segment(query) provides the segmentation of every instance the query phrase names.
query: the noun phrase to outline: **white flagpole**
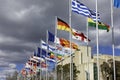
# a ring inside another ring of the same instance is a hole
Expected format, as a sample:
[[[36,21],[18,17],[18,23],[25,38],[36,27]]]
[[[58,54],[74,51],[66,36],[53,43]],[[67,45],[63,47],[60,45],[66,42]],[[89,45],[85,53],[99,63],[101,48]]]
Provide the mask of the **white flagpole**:
[[[48,80],[48,68],[46,66],[46,80]],[[48,45],[48,29],[47,31],[46,42]],[[48,47],[47,45],[46,56],[47,57],[49,56],[47,55],[48,53]],[[47,66],[48,64],[47,63],[47,59],[46,62]]]
[[[35,71],[33,69],[34,63],[32,61],[32,71]],[[34,79],[34,76],[32,72],[32,80]],[[31,58],[32,58],[32,57],[31,56]]]
[[[37,76],[37,61],[35,64],[36,71],[35,80],[36,80]],[[37,53],[35,53],[36,58],[37,57]],[[35,50],[36,50],[36,49],[35,48]]]
[[[42,71],[41,62],[43,61],[40,61],[40,80],[43,78],[41,78],[42,76]],[[40,49],[41,47],[40,52],[40,58],[42,55],[42,46],[41,48],[42,44],[42,42],[41,40]]]
[[[71,41],[71,32],[69,32],[70,45],[70,80],[73,80],[73,62],[72,53],[71,46],[72,48]],[[69,0],[69,24],[71,30],[71,0]]]
[[[112,33],[112,45],[113,57],[113,64],[114,76],[114,80],[116,80],[116,76],[115,63],[115,52],[114,47],[115,49],[114,42],[114,33],[113,20],[113,0],[111,0],[111,21]]]
[[[61,66],[61,80],[63,80],[63,60],[61,63],[62,68]]]
[[[57,80],[57,54],[55,54],[56,63],[55,66],[55,80]],[[55,37],[57,37],[57,16],[55,16]],[[56,44],[55,42],[55,46],[56,48]],[[56,38],[55,41],[56,43]]]
[[[89,36],[88,29],[88,23],[87,19],[89,18],[86,18],[86,25],[87,37],[87,51],[88,63],[87,61],[88,65],[87,68],[88,66],[88,77],[87,75],[88,80],[90,80],[89,67],[89,56],[90,58],[88,48],[89,41],[88,43],[89,40]]]
[[[98,24],[98,1],[96,0],[96,34],[97,46],[97,71],[98,77],[97,75],[98,79],[99,80],[100,80],[100,76],[99,71],[100,70],[99,67],[99,37]]]

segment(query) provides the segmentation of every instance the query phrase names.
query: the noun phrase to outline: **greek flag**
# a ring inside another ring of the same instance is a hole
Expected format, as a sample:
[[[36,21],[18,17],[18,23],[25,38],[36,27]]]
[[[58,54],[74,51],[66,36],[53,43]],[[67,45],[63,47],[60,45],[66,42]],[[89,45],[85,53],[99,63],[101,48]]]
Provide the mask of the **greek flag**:
[[[54,51],[55,49],[56,48],[48,44],[42,40],[41,41],[41,48],[47,50],[48,49],[50,51]]]
[[[80,14],[87,17],[92,18],[95,22],[96,20],[96,12],[91,10],[83,4],[76,0],[72,0],[72,11],[78,14]],[[98,15],[98,22],[100,20],[99,13]]]

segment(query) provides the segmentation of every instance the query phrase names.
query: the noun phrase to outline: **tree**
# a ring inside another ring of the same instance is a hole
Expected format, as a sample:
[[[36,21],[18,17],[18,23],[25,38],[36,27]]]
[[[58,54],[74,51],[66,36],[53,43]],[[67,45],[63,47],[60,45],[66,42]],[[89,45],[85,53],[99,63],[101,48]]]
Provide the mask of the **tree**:
[[[8,74],[7,76],[6,74],[6,80],[17,80],[17,78],[18,72],[16,70],[12,75]]]
[[[62,76],[61,71],[62,69],[63,71],[63,80],[70,80],[70,63],[68,64],[66,64],[62,66],[63,65],[58,65],[57,68],[57,80],[61,80],[60,77]],[[79,71],[78,71],[74,63],[72,64],[73,66],[73,80],[76,80],[77,78],[77,74],[81,72]]]
[[[109,80],[109,79],[112,74],[112,70],[108,63],[107,62],[103,62],[103,64],[101,64],[101,67],[100,65],[102,74],[104,80]]]
[[[113,72],[113,61],[114,60],[110,59],[106,62],[102,62],[104,63],[100,65],[102,74],[104,80],[113,80],[114,75]],[[120,80],[120,61],[115,61],[115,65],[116,75],[116,80]]]

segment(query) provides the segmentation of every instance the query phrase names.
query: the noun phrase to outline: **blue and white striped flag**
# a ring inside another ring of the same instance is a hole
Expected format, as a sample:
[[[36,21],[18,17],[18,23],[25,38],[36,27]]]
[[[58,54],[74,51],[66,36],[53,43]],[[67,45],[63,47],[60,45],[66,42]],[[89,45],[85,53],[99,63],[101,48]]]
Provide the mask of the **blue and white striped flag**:
[[[41,48],[47,50],[48,48],[48,50],[53,52],[55,49],[56,48],[48,44],[42,40],[41,41]]]
[[[83,4],[76,0],[72,0],[72,11],[78,14],[80,14],[87,17],[92,18],[95,22],[96,20],[96,12],[95,12],[91,10]],[[100,19],[100,17],[98,13],[98,22]]]

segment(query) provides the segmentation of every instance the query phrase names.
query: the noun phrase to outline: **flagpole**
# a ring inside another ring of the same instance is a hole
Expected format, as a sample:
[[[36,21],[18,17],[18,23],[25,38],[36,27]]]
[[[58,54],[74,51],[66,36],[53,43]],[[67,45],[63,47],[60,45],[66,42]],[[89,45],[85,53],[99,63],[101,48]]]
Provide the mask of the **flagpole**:
[[[46,80],[48,80],[48,67],[46,67]],[[48,31],[47,29],[46,41],[46,42],[48,45]],[[49,56],[47,55],[48,53],[48,46],[47,46],[46,55],[47,58]],[[49,65],[47,63],[47,59],[46,61],[46,65]]]
[[[34,63],[32,61],[32,72],[33,70]],[[34,75],[32,73],[32,80],[34,79]],[[31,58],[32,58],[32,57],[31,56]]]
[[[87,51],[88,63],[87,61],[88,65],[88,76],[87,75],[88,80],[90,80],[90,76],[89,75],[90,75],[89,72],[89,56],[90,58],[88,48],[89,41],[88,43],[89,40],[89,36],[88,29],[88,24],[87,19],[89,18],[86,18],[86,25],[87,37]]]
[[[32,63],[31,59],[30,60],[32,64],[31,63],[32,67],[32,72],[33,70],[33,61]],[[33,72],[32,74],[32,80],[33,80]],[[31,56],[30,56],[30,58],[33,58]]]
[[[98,23],[97,25],[98,21],[98,1],[96,0],[96,34],[97,46],[97,72],[98,76],[97,74],[98,80],[100,80],[99,69],[99,38],[98,34],[99,36],[98,27]]]
[[[61,69],[61,80],[63,80],[63,61],[60,63],[62,64]]]
[[[36,70],[36,73],[35,80],[37,79],[37,61],[35,66]],[[36,55],[37,58],[37,53],[35,53]]]
[[[41,76],[42,76],[42,72],[41,61],[40,62],[40,80],[42,79]],[[42,47],[42,41],[39,42],[41,42],[40,45],[40,57],[42,56],[41,53],[42,55],[42,50],[41,45]]]
[[[32,65],[31,60],[29,60],[30,62],[30,70],[29,69],[30,79],[32,80],[32,75],[31,77],[30,71],[32,69]]]
[[[73,80],[73,61],[71,48],[71,32],[69,32],[70,45],[70,80]],[[71,0],[69,0],[69,24],[71,30]]]
[[[114,47],[115,49],[114,42],[114,33],[113,20],[113,0],[111,0],[111,21],[112,33],[112,46],[113,58],[113,64],[114,76],[114,80],[116,80],[116,76],[115,63],[115,51]]]
[[[55,66],[55,80],[57,80],[57,54],[55,54],[56,63]],[[57,16],[55,16],[55,37],[56,37],[58,36],[57,35]],[[55,48],[56,47],[56,43],[55,43]],[[55,39],[55,41],[56,42],[56,38]]]

